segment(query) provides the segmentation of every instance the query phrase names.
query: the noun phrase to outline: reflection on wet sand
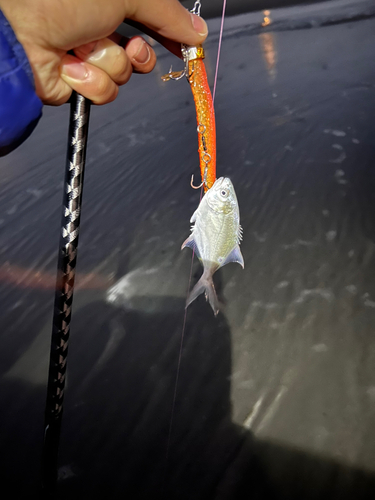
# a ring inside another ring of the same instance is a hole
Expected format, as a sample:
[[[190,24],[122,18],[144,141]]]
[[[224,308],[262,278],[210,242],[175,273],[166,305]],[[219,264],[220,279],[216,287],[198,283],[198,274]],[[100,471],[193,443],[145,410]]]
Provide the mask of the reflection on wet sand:
[[[261,33],[259,36],[262,51],[266,64],[266,66],[271,82],[275,81],[276,73],[277,52],[276,50],[275,35],[270,32],[266,33]],[[264,27],[269,26],[272,22],[269,9],[263,12],[264,18],[262,25]]]
[[[262,24],[263,27],[268,26],[272,21],[270,17],[270,11],[268,10],[266,10],[263,12],[264,16],[264,20]]]
[[[5,283],[13,285],[20,288],[27,289],[53,290],[61,284],[62,277],[57,278],[55,272],[40,271],[30,268],[25,268],[7,263],[0,266],[0,283]],[[114,283],[112,277],[99,274],[95,272],[91,272],[86,274],[81,273],[77,273],[76,278],[76,289],[95,290],[105,290]]]

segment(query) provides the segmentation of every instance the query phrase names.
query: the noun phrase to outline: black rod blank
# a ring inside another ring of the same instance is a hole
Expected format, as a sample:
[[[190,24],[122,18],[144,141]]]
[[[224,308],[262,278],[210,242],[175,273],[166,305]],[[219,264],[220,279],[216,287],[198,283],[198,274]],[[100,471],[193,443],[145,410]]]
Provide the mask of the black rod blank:
[[[45,416],[43,456],[42,457],[42,489],[44,498],[54,498],[57,481],[57,465],[63,405],[68,347],[77,255],[85,161],[90,109],[90,101],[73,91],[71,102],[66,169],[64,187],[62,222],[60,239],[56,290],[54,308],[53,323]]]

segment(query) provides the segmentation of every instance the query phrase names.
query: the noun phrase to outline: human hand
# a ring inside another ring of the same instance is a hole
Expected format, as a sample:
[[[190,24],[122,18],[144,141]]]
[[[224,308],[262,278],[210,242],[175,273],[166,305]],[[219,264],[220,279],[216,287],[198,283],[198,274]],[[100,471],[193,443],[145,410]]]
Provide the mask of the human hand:
[[[173,51],[173,42],[194,45],[201,43],[207,37],[207,26],[203,19],[190,13],[176,0],[59,0],[0,0],[0,7],[10,23],[18,39],[23,46],[33,71],[37,95],[46,104],[59,105],[68,101],[73,90],[90,99],[94,104],[104,104],[112,101],[117,97],[119,87],[128,81],[133,71],[141,73],[148,73],[155,67],[156,56],[152,48],[139,36],[131,38],[124,49],[116,43],[121,37],[115,33],[116,28],[127,18],[143,25],[163,39],[170,40],[165,45]],[[73,50],[74,56],[67,53]]]

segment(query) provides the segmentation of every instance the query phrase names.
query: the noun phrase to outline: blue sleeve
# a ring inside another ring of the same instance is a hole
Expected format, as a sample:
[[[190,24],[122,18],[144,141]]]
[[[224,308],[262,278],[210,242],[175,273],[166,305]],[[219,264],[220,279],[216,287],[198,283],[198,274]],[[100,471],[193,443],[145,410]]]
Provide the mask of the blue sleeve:
[[[33,75],[26,55],[21,45],[18,41],[9,23],[0,10],[0,156],[4,156],[16,148],[31,134],[42,114],[42,103],[35,93]]]

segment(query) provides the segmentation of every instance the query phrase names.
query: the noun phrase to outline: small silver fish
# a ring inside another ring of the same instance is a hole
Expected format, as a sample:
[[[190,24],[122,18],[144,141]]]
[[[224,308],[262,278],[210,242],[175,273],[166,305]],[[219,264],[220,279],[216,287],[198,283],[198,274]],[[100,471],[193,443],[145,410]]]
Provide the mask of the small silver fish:
[[[217,179],[211,188],[207,191],[190,220],[194,225],[191,229],[192,233],[183,243],[181,249],[188,247],[192,248],[200,260],[204,268],[203,275],[192,290],[187,300],[186,307],[190,305],[200,294],[204,292],[216,316],[219,311],[219,302],[215,290],[212,277],[219,268],[231,262],[237,262],[244,268],[244,260],[239,247],[242,237],[242,229],[240,225],[240,218],[238,202],[232,182],[227,178],[222,177]]]

